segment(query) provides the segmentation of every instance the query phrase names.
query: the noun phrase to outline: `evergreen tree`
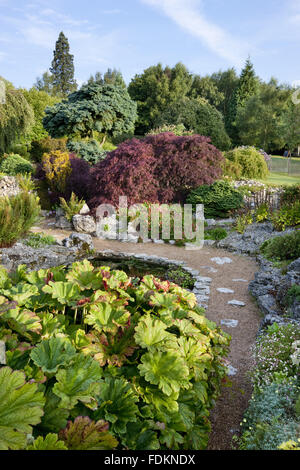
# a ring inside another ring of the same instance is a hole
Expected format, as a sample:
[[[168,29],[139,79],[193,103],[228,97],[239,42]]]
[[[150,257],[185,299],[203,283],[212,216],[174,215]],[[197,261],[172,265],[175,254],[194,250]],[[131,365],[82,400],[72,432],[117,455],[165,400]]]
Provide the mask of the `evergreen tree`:
[[[74,56],[69,53],[70,49],[68,40],[62,31],[57,41],[56,46],[54,52],[54,56],[50,70],[54,77],[53,84],[54,89],[57,94],[66,97],[70,93],[77,89],[77,85],[74,79]]]
[[[112,69],[108,68],[103,77],[101,72],[96,72],[94,76],[92,74],[90,77],[87,82],[87,84],[91,84],[96,83],[103,85],[105,84],[109,84],[117,86],[120,86],[125,89],[127,88],[126,84],[124,80],[121,72],[115,69]]]
[[[248,58],[245,65],[244,69],[242,70],[239,82],[236,93],[237,106],[244,106],[245,102],[252,96],[257,92],[258,86],[258,80],[255,73],[253,65],[250,60],[250,58]]]
[[[238,134],[236,127],[236,119],[239,107],[244,107],[247,100],[251,97],[255,95],[258,89],[258,79],[256,76],[254,68],[249,57],[241,73],[238,84],[233,94],[229,105],[229,109],[225,124],[226,124],[226,129],[233,142],[237,145],[239,143]]]

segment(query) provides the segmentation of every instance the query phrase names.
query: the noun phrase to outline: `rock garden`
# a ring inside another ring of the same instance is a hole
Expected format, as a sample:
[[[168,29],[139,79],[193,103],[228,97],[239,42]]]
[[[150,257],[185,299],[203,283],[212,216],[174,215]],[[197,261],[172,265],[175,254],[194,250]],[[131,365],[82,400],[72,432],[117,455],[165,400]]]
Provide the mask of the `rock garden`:
[[[0,450],[287,450],[300,448],[300,185],[268,185],[270,155],[256,146],[243,146],[241,139],[231,141],[226,132],[221,114],[205,100],[187,104],[187,117],[202,111],[209,121],[206,127],[195,121],[195,129],[180,115],[184,122],[172,122],[171,118],[183,104],[179,100],[145,130],[134,87],[94,81],[44,107],[42,115],[35,122],[43,132],[38,139],[28,137],[29,127],[23,130],[23,141],[13,133],[0,141]],[[16,90],[9,83],[6,98],[13,104]]]

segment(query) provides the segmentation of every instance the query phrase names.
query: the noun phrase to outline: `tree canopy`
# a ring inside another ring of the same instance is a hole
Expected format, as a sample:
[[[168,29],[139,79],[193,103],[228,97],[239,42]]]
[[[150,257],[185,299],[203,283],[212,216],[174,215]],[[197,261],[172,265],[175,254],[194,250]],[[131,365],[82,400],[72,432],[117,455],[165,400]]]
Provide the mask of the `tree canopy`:
[[[130,134],[134,132],[134,124],[137,117],[136,110],[136,104],[131,99],[127,91],[123,88],[119,86],[107,85],[102,85],[98,83],[85,85],[79,90],[69,95],[68,98],[50,108],[46,108],[46,115],[43,120],[43,125],[51,137],[58,138],[64,136],[86,138],[93,138],[99,133],[111,137],[118,137],[125,134]]]
[[[229,149],[230,145],[230,140],[225,130],[222,114],[218,111],[203,98],[193,99],[187,98],[183,98],[168,106],[165,110],[159,117],[156,124],[160,126],[164,124],[183,124],[187,130],[192,130],[197,134],[210,137],[213,145],[220,149],[225,150]]]
[[[29,90],[25,89],[21,91],[32,108],[34,113],[34,123],[27,137],[30,140],[40,140],[47,137],[48,135],[47,131],[43,128],[43,119],[45,115],[45,110],[47,106],[52,106],[57,103],[61,101],[61,99],[57,97],[51,96],[45,91],[39,91],[34,87]]]
[[[246,145],[253,145],[262,148],[267,151],[282,148],[285,143],[285,139],[283,129],[283,117],[287,109],[288,99],[290,95],[290,91],[284,87],[279,87],[277,81],[273,79],[267,84],[263,82],[259,88],[259,92],[255,95],[251,97],[245,102],[244,106],[238,109],[236,121],[236,126],[240,140]]]
[[[105,84],[109,84],[124,87],[122,88],[127,88],[126,84],[123,78],[122,74],[119,70],[113,69],[108,68],[108,70],[104,73],[103,77],[101,72],[96,72],[95,75],[91,75],[87,83],[88,84],[98,83],[103,85]]]
[[[52,96],[55,96],[54,83],[53,85],[54,80],[54,76],[47,71],[43,73],[42,77],[37,77],[36,81],[33,86],[33,88],[39,91],[43,91]]]
[[[172,68],[168,67],[163,68],[161,64],[147,68],[143,73],[134,77],[128,87],[128,91],[132,99],[137,102],[138,110],[138,119],[136,125],[136,133],[142,135],[146,133],[154,127],[157,120],[162,111],[170,104],[176,101],[180,98],[186,96],[190,89],[193,80],[192,75],[183,64],[179,63]]]
[[[189,93],[189,97],[194,98],[201,97],[207,100],[213,106],[217,107],[225,100],[225,96],[218,88],[216,84],[213,79],[209,76],[200,77],[199,75],[194,75],[193,82]]]
[[[288,106],[283,115],[282,120],[282,130],[285,142],[285,146],[292,151],[300,146],[300,106],[294,104],[291,100]]]
[[[0,105],[0,154],[8,152],[11,146],[23,135],[29,132],[34,123],[34,113],[32,107],[30,106],[21,90],[15,89],[11,83],[0,77],[0,78],[5,84],[5,102]]]

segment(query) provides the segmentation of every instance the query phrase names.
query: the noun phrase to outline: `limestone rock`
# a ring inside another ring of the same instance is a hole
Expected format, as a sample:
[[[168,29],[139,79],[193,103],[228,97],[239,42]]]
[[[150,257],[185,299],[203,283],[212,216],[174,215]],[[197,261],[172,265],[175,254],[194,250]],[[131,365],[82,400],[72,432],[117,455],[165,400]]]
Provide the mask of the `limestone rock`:
[[[90,210],[87,204],[85,203],[81,210],[79,212],[80,215],[88,215],[90,212]]]
[[[232,300],[227,302],[229,303],[227,304],[236,306],[240,307],[244,307],[246,304],[244,302],[236,300]]]
[[[217,291],[221,293],[228,294],[233,294],[234,292],[234,290],[226,288],[217,288]]]
[[[63,245],[64,246],[68,248],[75,248],[78,250],[82,251],[93,250],[94,248],[93,241],[91,236],[87,234],[77,233],[72,233],[70,236],[62,241]]]
[[[78,249],[66,246],[52,245],[47,247],[35,249],[21,243],[16,243],[13,247],[0,249],[1,257],[0,262],[7,270],[16,270],[18,266],[24,264],[31,270],[47,269],[55,266],[66,265],[70,264],[81,257],[84,257],[84,253],[78,253]]]
[[[75,232],[91,234],[96,232],[96,224],[94,218],[90,216],[86,215],[81,215],[79,214],[74,216],[72,220],[74,228],[77,231]]]
[[[72,230],[72,223],[68,220],[67,219],[64,215],[59,215],[61,216],[56,216],[55,227],[64,230]]]
[[[8,197],[16,195],[20,193],[20,190],[19,185],[15,177],[6,175],[2,177],[0,177],[0,197],[3,197],[8,196]]]

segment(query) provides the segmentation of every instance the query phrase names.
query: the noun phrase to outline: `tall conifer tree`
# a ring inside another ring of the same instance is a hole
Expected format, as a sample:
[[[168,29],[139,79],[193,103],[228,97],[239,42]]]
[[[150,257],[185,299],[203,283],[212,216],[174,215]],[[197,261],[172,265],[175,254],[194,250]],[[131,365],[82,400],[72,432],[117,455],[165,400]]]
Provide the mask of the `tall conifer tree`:
[[[231,99],[229,106],[229,110],[228,115],[226,121],[226,129],[229,135],[234,143],[238,144],[238,134],[235,123],[238,110],[239,107],[243,107],[248,99],[252,96],[255,95],[258,89],[258,82],[253,65],[249,57],[246,61],[245,65],[241,73],[237,87],[234,92]]]
[[[70,54],[70,49],[68,40],[62,31],[59,35],[54,52],[54,56],[50,70],[54,77],[53,84],[56,93],[64,97],[77,89],[77,85],[74,79],[74,56]]]

